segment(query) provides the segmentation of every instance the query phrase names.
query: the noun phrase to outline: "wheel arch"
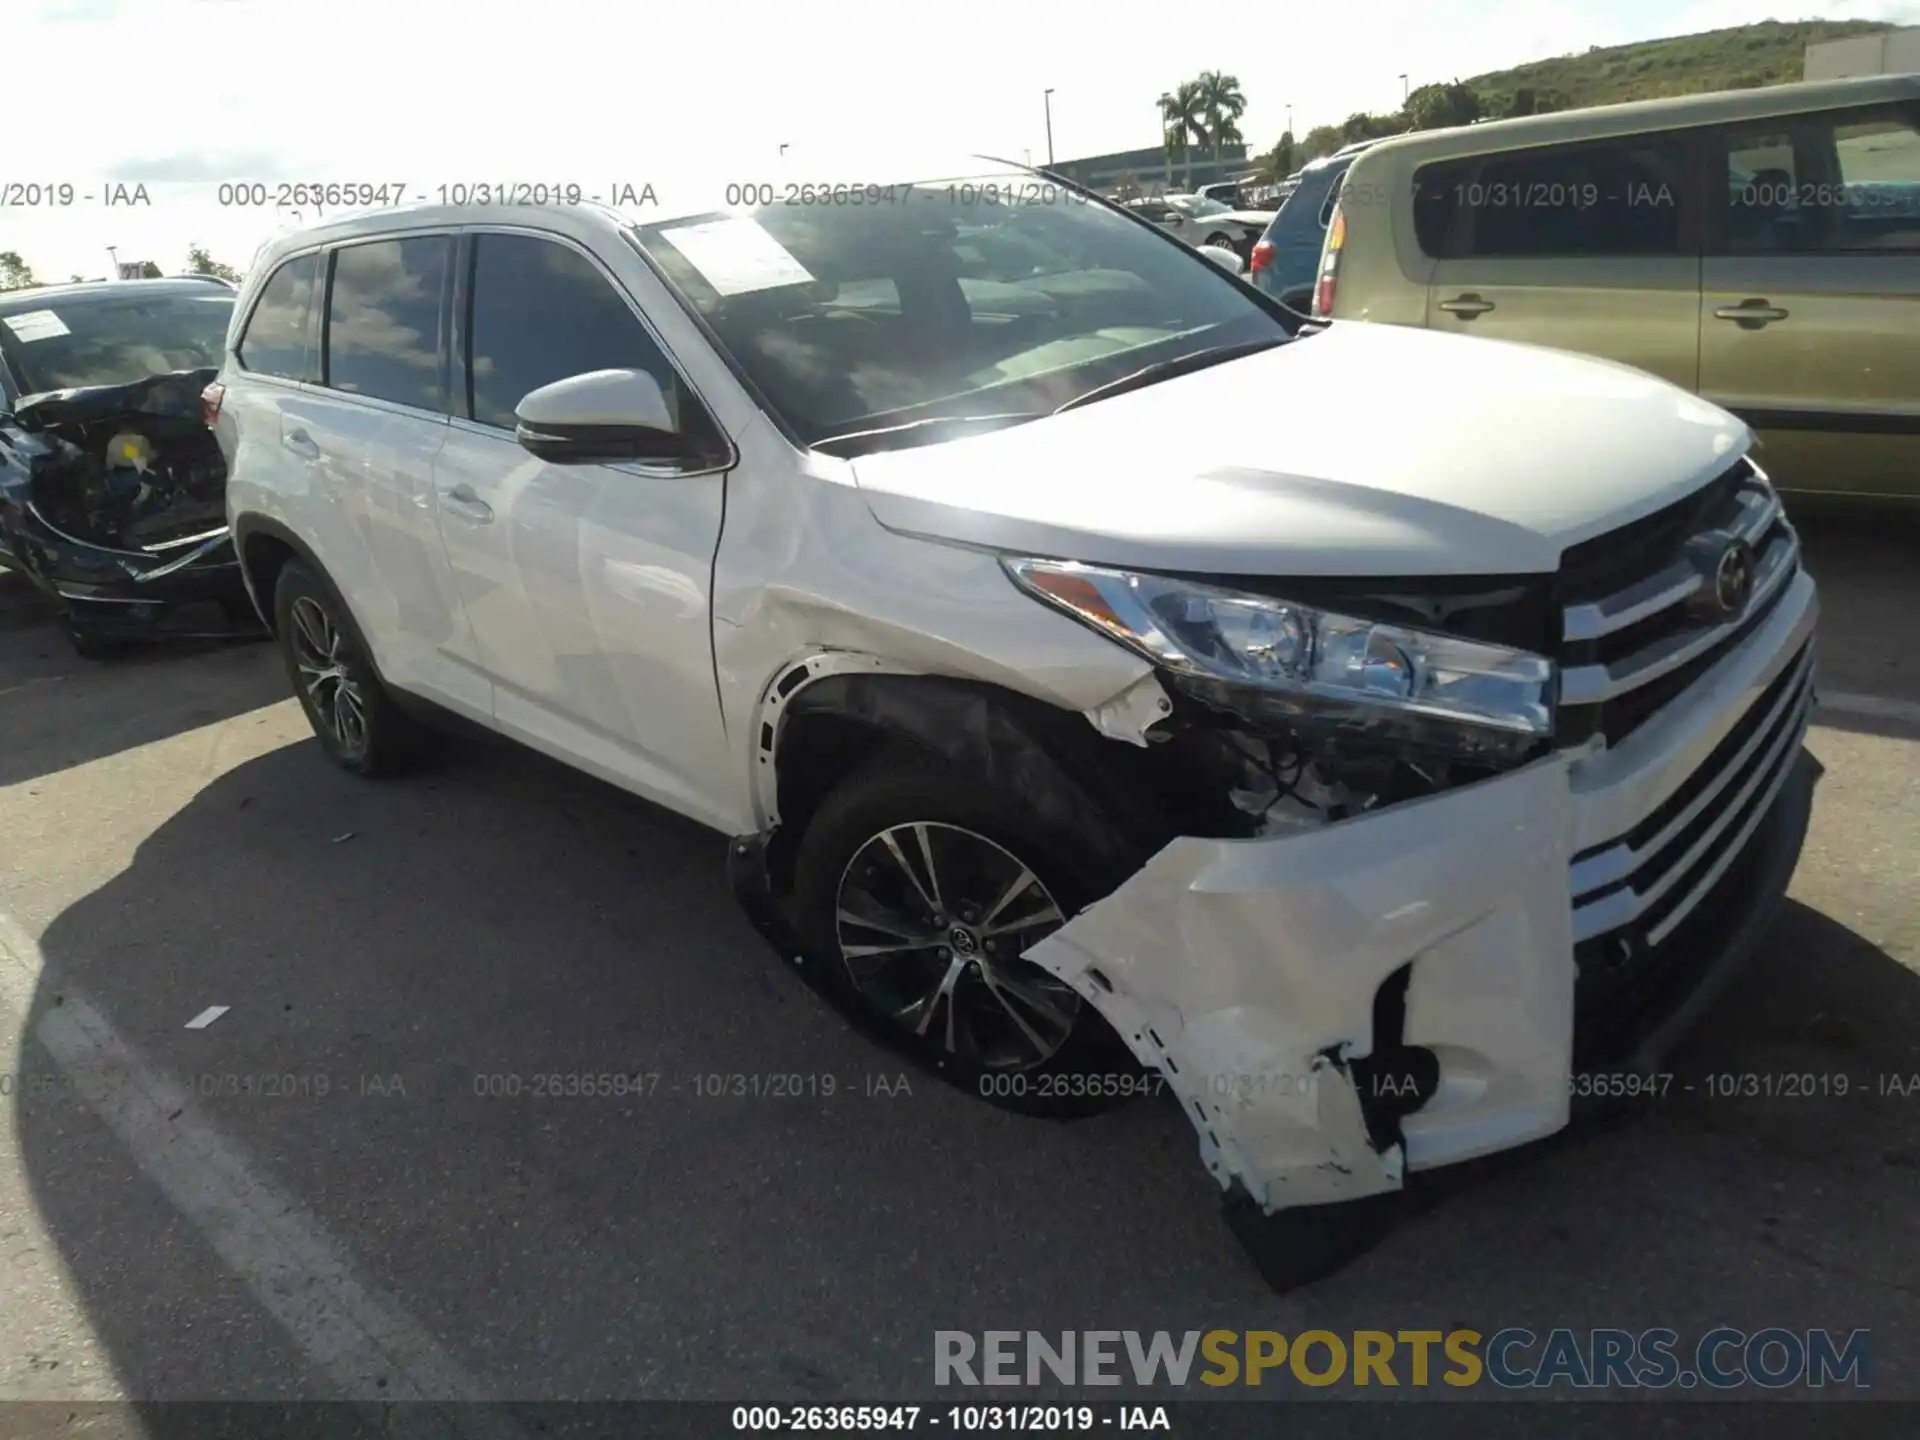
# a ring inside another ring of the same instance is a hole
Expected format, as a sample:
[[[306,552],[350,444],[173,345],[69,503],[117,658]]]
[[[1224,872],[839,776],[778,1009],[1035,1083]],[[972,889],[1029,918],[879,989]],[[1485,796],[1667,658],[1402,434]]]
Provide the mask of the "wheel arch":
[[[244,515],[234,519],[233,536],[245,587],[257,613],[270,633],[278,638],[274,596],[279,573],[290,560],[298,560],[319,576],[338,593],[338,588],[310,547],[285,525],[268,517]]]
[[[1105,763],[1099,747],[1110,745],[1085,718],[985,681],[900,670],[875,657],[828,652],[806,657],[783,669],[768,689],[756,722],[754,762],[757,804],[771,838],[767,856],[777,888],[790,879],[794,850],[821,801],[853,770],[890,746],[920,751],[979,778],[983,783],[1019,796],[1050,824],[1088,837],[1105,861],[1126,872],[1139,867],[1164,841],[1151,813],[1132,802]]]

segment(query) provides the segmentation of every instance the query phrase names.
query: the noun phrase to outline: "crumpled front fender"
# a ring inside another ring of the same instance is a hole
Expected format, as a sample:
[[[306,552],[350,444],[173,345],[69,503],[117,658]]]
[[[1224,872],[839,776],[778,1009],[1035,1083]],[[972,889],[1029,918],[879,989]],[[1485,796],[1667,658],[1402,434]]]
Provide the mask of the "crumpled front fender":
[[[1546,1136],[1567,1123],[1575,970],[1568,885],[1572,818],[1566,756],[1555,754],[1502,777],[1305,832],[1252,840],[1177,839],[1114,892],[1025,953],[1069,983],[1108,1019],[1143,1063],[1160,1071],[1196,1126],[1203,1161],[1225,1189],[1237,1180],[1265,1211],[1351,1199],[1401,1188],[1407,1169],[1449,1163]],[[1401,1043],[1427,1048],[1440,1062],[1438,1089],[1384,1136],[1370,1129],[1353,1063],[1374,1053],[1375,996],[1391,975],[1411,966]]]

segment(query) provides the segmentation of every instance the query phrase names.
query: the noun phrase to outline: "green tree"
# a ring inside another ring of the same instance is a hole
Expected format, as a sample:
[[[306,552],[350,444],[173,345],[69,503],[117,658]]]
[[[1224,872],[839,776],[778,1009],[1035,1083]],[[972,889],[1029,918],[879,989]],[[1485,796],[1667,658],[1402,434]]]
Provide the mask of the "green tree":
[[[188,253],[187,273],[214,276],[237,284],[241,278],[238,272],[226,264],[213,260],[209,252],[205,247],[195,244],[190,246]]]
[[[1471,86],[1455,81],[1447,84],[1426,85],[1410,93],[1405,106],[1405,119],[1411,129],[1426,130],[1466,125],[1481,118],[1484,112],[1480,96]]]
[[[1262,184],[1276,184],[1291,174],[1295,164],[1296,143],[1292,131],[1284,133],[1270,152],[1262,158],[1257,168],[1258,181]]]
[[[1171,92],[1163,94],[1158,100],[1170,177],[1171,168],[1176,153],[1185,165],[1189,159],[1191,141],[1205,146],[1207,139],[1205,103],[1197,81],[1184,81]]]
[[[39,283],[31,269],[17,251],[0,251],[0,291],[23,289],[36,287]]]
[[[1223,144],[1242,142],[1244,138],[1236,123],[1244,114],[1248,103],[1236,76],[1210,70],[1201,73],[1196,82],[1201,103],[1205,127],[1215,161],[1220,160]]]
[[[1323,125],[1314,128],[1308,132],[1301,143],[1297,161],[1301,163],[1328,155],[1340,148],[1345,141],[1339,127]]]

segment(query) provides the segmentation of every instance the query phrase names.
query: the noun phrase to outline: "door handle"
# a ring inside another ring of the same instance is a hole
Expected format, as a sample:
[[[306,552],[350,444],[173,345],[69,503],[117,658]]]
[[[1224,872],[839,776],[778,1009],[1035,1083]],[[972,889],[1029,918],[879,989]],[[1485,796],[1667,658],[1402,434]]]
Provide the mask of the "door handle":
[[[1439,309],[1463,319],[1471,319],[1496,308],[1494,302],[1487,301],[1477,294],[1470,292],[1439,303]]]
[[[491,507],[477,496],[469,484],[463,482],[441,493],[443,503],[447,509],[474,523],[483,524],[488,523],[493,519],[494,513]]]
[[[1750,299],[1742,301],[1739,305],[1718,307],[1713,313],[1717,319],[1734,321],[1745,329],[1757,330],[1772,322],[1788,318],[1790,312],[1785,309],[1771,305],[1766,299]]]
[[[319,448],[304,429],[297,429],[283,434],[283,446],[288,450],[306,460],[317,460],[320,453]]]

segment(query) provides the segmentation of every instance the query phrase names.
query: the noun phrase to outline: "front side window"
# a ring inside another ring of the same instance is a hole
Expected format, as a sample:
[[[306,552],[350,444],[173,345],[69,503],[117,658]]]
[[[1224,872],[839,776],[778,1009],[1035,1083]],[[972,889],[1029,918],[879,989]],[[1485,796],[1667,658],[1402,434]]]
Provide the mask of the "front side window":
[[[207,293],[82,296],[48,302],[47,307],[0,316],[0,345],[25,395],[68,388],[125,384],[172,371],[219,367],[235,297],[207,286]]]
[[[1674,136],[1646,136],[1577,145],[1546,147],[1421,168],[1416,177],[1416,225],[1441,258],[1558,258],[1674,256],[1683,252],[1682,209],[1687,163],[1686,142]]]
[[[321,255],[314,253],[287,260],[274,272],[262,290],[237,351],[239,363],[250,372],[295,380],[312,380],[316,349],[310,334],[313,290],[319,278]]]
[[[449,266],[450,236],[433,235],[351,244],[335,251],[327,311],[324,382],[330,388],[428,410],[443,409],[441,317]]]
[[[1282,320],[1206,259],[1134,222],[1108,205],[1018,174],[866,187],[860,203],[823,202],[728,208],[634,228],[634,239],[743,377],[801,442],[859,454],[869,435],[907,429],[925,426],[927,440],[941,439],[940,422],[1014,423],[1038,417],[1146,365],[1207,363],[1200,358],[1290,338]]]
[[[604,273],[585,255],[561,242],[518,234],[486,233],[476,235],[471,306],[469,375],[472,419],[483,424],[512,430],[520,401],[532,391],[563,378],[604,369],[643,369],[658,381],[677,426],[693,419],[675,373],[651,335]]]

